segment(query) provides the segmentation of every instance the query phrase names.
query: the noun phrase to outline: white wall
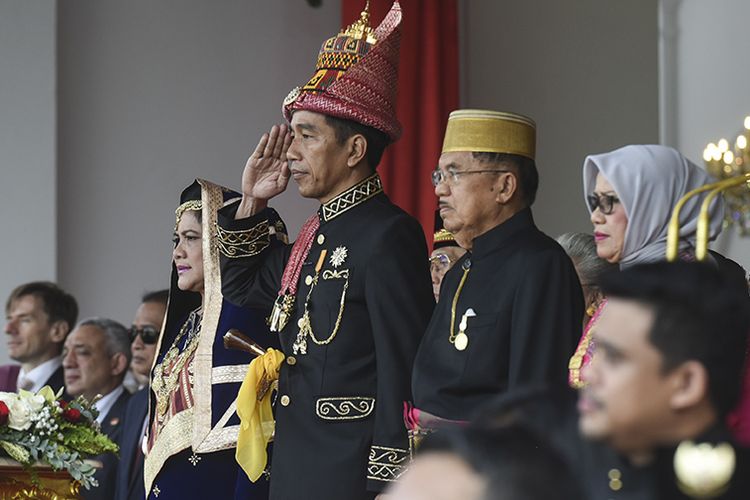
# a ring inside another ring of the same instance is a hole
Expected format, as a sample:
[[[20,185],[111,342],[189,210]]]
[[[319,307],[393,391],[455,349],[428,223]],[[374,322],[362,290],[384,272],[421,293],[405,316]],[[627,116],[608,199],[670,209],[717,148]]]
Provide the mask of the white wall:
[[[56,121],[55,102],[55,0],[39,0],[32,2],[21,0],[0,0],[0,215],[3,219],[0,223],[0,300],[3,306],[10,291],[20,283],[39,279],[56,280],[56,181],[55,158]],[[4,339],[0,344],[0,364],[8,361]]]
[[[305,1],[154,0],[80,0],[60,3],[59,14],[60,201],[59,206],[60,230],[59,244],[60,282],[80,299],[82,315],[102,314],[129,324],[143,290],[168,287],[174,213],[181,191],[197,176],[238,189],[243,165],[263,131],[281,120],[281,102],[291,88],[306,81],[312,72],[321,42],[339,30],[340,2],[327,0],[320,9],[309,8]],[[299,197],[293,185],[278,203],[294,235],[317,205]]]
[[[667,76],[671,81],[668,98],[674,103],[674,119],[668,125],[676,147],[698,164],[702,164],[702,151],[706,144],[722,137],[732,140],[742,128],[743,117],[750,115],[750,67],[747,62],[748,35],[747,22],[750,17],[750,2],[742,0],[662,0],[673,14],[666,27],[673,35],[667,40],[673,62],[674,72]],[[750,238],[738,238],[736,229],[725,230],[717,246],[718,250],[750,269]]]
[[[534,209],[536,221],[542,230],[554,236],[567,231],[591,231],[582,193],[581,167],[586,154],[607,151],[628,143],[658,143],[658,115],[657,0],[523,0],[473,0],[462,3],[462,55],[464,66],[463,106],[518,112],[532,117],[538,125],[537,159],[540,176],[540,187]]]

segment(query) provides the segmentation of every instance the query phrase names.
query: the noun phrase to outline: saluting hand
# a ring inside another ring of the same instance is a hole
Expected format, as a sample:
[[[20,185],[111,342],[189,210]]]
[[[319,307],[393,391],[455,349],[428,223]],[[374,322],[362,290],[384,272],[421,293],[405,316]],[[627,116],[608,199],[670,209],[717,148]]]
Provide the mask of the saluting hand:
[[[265,208],[267,201],[285,190],[290,178],[290,172],[286,155],[292,140],[291,133],[286,125],[274,125],[268,133],[263,134],[256,148],[249,158],[244,169],[242,177],[242,187],[243,199],[238,208],[236,218],[243,218],[252,215]]]

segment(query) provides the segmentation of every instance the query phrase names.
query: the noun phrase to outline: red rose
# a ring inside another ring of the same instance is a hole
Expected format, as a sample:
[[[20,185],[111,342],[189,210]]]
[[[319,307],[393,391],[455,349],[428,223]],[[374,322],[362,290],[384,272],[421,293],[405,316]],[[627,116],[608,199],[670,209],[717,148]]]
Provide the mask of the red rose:
[[[68,408],[63,411],[63,416],[68,422],[75,423],[79,421],[81,417],[81,412],[74,408]]]
[[[5,402],[1,401],[0,402],[0,425],[3,425],[7,424],[9,418],[9,414],[10,412],[8,407]]]
[[[68,402],[64,400],[58,400],[58,403],[59,407],[63,409],[63,410],[68,406]]]

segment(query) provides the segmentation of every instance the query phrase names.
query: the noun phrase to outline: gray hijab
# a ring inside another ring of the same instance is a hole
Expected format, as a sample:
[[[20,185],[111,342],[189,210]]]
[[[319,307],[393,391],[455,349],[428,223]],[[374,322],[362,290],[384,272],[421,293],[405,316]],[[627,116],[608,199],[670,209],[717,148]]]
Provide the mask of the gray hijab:
[[[689,191],[713,181],[708,173],[688,160],[673,148],[657,145],[629,145],[608,153],[587,156],[583,168],[584,196],[592,194],[595,188],[597,172],[601,172],[613,187],[625,210],[628,220],[620,262],[621,268],[643,263],[665,260],[668,226],[672,211],[678,200]],[[680,250],[684,251],[694,247],[698,217],[701,205],[707,194],[703,193],[690,199],[682,209],[680,220]],[[717,196],[710,208],[710,240],[715,239],[721,231],[724,209],[723,199]]]

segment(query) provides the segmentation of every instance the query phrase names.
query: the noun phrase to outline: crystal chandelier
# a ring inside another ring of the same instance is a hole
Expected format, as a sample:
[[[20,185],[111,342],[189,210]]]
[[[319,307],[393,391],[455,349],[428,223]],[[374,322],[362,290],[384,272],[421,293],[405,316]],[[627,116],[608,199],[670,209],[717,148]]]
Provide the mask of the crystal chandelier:
[[[739,180],[740,177],[750,173],[750,149],[748,145],[750,134],[750,115],[744,118],[744,129],[736,138],[731,149],[729,141],[723,138],[716,143],[709,143],[704,150],[703,157],[708,172],[720,181],[732,178],[738,178],[738,183],[724,191],[724,196],[726,204],[726,209],[724,226],[735,225],[742,236],[750,235],[750,188],[750,182],[743,182]]]

